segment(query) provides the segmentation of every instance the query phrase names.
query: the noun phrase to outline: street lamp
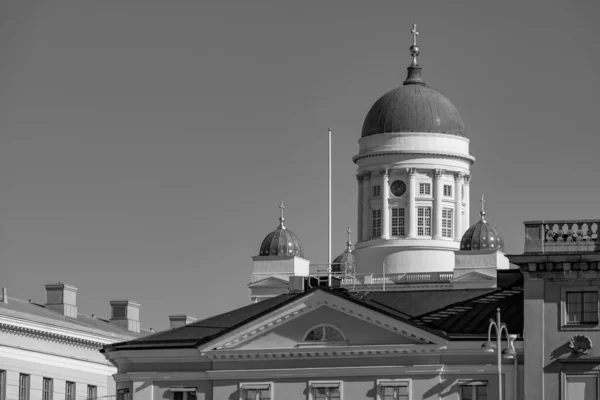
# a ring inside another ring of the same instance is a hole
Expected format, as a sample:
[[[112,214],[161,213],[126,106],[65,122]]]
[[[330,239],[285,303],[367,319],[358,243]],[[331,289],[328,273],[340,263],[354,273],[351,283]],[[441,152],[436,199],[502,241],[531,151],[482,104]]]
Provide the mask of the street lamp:
[[[490,319],[488,331],[488,341],[481,346],[485,352],[492,353],[497,350],[498,389],[499,400],[503,400],[502,393],[502,356],[506,359],[516,359],[516,353],[513,342],[516,338],[516,335],[510,335],[507,328],[506,324],[501,321],[500,308],[497,308],[496,313],[496,321]],[[502,335],[503,331],[506,335],[507,345],[506,349],[502,350]],[[495,328],[497,343],[493,343],[491,339],[492,328]]]

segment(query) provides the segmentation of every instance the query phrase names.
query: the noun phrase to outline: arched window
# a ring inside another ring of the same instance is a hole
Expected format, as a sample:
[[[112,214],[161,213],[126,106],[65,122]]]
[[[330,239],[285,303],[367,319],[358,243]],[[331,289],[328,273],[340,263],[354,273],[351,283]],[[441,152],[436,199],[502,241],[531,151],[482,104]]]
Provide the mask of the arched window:
[[[304,338],[303,342],[336,342],[345,341],[345,338],[341,332],[336,328],[330,325],[318,325],[309,331]]]

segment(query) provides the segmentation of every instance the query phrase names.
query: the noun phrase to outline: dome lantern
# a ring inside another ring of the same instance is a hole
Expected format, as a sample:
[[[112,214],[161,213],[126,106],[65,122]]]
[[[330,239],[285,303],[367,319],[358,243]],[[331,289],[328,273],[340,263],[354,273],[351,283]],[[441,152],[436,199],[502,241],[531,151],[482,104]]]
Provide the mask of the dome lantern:
[[[304,257],[301,242],[295,234],[285,227],[284,209],[283,200],[279,207],[281,210],[281,215],[279,219],[280,223],[278,227],[272,232],[267,235],[262,242],[260,247],[259,256],[293,256]]]

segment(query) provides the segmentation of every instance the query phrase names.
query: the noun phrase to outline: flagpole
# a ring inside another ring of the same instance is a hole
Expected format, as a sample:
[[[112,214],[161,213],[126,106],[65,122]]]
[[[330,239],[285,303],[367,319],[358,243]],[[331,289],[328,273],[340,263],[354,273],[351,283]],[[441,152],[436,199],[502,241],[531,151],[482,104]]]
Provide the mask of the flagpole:
[[[332,133],[331,129],[328,129],[328,140],[329,144],[328,157],[328,261],[328,287],[332,287],[332,270],[331,265],[332,259],[331,248],[332,238],[331,240],[332,232],[332,196],[331,169],[331,153],[332,137]]]

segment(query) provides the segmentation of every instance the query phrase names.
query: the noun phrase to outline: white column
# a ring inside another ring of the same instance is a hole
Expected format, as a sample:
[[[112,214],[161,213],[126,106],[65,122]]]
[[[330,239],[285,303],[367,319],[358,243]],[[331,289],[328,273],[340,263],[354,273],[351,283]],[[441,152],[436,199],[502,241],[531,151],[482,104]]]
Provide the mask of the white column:
[[[433,239],[442,239],[442,210],[443,188],[443,183],[442,178],[445,170],[439,169],[435,169],[434,172],[434,188],[435,186],[434,199],[434,234]]]
[[[467,230],[470,226],[470,185],[471,175],[465,175],[464,180],[464,196],[462,201],[465,205],[465,211],[463,217],[463,226],[462,224],[463,230]],[[457,239],[460,240],[460,238]]]
[[[417,212],[415,203],[415,199],[417,194],[416,179],[416,168],[410,168],[406,170],[409,177],[408,205],[408,231],[407,238],[415,238],[417,235]]]
[[[384,239],[390,239],[390,227],[389,204],[390,189],[389,186],[389,174],[387,169],[381,169],[380,172],[382,178],[381,197],[382,202],[381,206],[382,214],[382,233],[381,237]]]
[[[358,205],[357,214],[357,242],[360,242],[362,240],[363,228],[363,175],[359,173],[356,175],[358,187],[358,196],[357,201]]]
[[[464,173],[460,172],[454,174],[455,178],[455,188],[456,192],[455,199],[454,226],[455,229],[454,234],[454,241],[461,241],[463,232],[462,229],[462,212],[462,191],[464,180]]]
[[[369,233],[370,225],[370,217],[369,213],[370,209],[370,197],[371,187],[370,180],[371,172],[363,172],[363,197],[362,216],[363,220],[362,225],[362,236],[363,240],[368,240],[370,237],[370,231]]]

